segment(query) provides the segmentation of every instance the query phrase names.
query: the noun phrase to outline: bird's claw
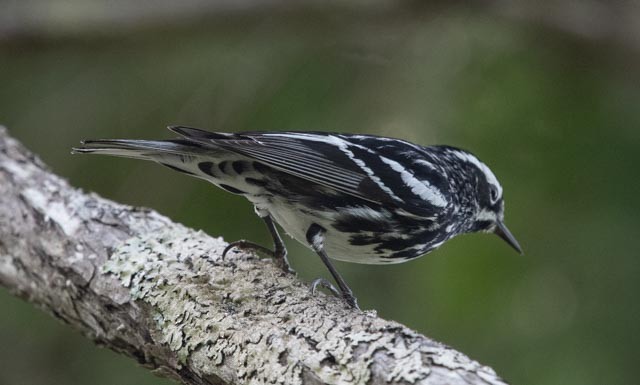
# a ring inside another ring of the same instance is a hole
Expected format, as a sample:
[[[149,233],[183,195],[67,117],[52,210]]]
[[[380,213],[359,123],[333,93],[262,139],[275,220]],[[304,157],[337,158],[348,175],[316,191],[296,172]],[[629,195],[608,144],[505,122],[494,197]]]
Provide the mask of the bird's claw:
[[[319,286],[324,288],[328,290],[335,296],[344,300],[350,307],[355,309],[360,310],[358,305],[357,300],[352,293],[346,292],[341,292],[332,284],[324,278],[317,278],[311,282],[310,293],[314,296]]]
[[[351,293],[344,293],[343,292],[342,297],[349,306],[354,309],[359,310],[361,310],[360,309],[357,302],[357,298]]]
[[[249,241],[243,239],[229,243],[224,249],[222,255],[223,260],[229,251],[235,248],[244,251],[251,251],[259,253],[265,254],[271,257],[275,257],[275,253],[269,249],[265,247]]]
[[[328,290],[334,295],[339,298],[341,295],[338,289],[335,288],[329,281],[324,278],[317,278],[311,282],[310,293],[315,296],[318,286],[322,287]]]
[[[286,249],[273,251],[265,247],[244,239],[229,243],[222,252],[223,261],[229,251],[234,248],[239,250],[252,252],[266,255],[274,259],[277,266],[287,273],[296,273],[290,266],[286,258],[287,254]]]

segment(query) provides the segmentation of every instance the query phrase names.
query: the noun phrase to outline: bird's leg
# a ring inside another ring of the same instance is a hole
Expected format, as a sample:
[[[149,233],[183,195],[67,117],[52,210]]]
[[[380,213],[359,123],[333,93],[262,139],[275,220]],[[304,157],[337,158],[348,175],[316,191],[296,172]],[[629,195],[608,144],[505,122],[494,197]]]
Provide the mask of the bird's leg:
[[[270,215],[262,218],[267,226],[268,229],[272,237],[274,244],[274,250],[273,255],[279,267],[286,272],[292,273],[296,272],[290,267],[287,257],[287,250],[283,241]]]
[[[352,291],[338,272],[331,263],[324,249],[324,239],[325,229],[316,224],[312,224],[309,228],[306,235],[308,241],[314,251],[318,254],[325,265],[338,285],[340,293],[339,293],[345,301],[351,307],[359,310],[356,297],[354,296]],[[318,285],[328,288],[333,294],[338,294],[338,291],[327,281],[321,278],[313,281],[311,289],[312,293],[315,292]]]
[[[274,244],[274,249],[273,251],[265,247],[249,241],[241,240],[229,243],[225,249],[224,249],[222,257],[224,258],[229,250],[233,248],[265,254],[275,259],[276,264],[284,271],[288,273],[294,273],[294,270],[290,266],[287,257],[287,251],[284,243],[278,232],[276,227],[270,215],[266,215],[261,217],[265,223],[272,237]]]
[[[359,310],[356,297],[354,296],[352,291],[341,276],[333,266],[330,261],[324,249],[321,249],[316,251],[325,265],[328,269],[336,282],[340,290],[340,294],[347,303],[351,307]],[[316,287],[319,283],[326,287],[325,283],[329,283],[325,281],[321,281],[315,284]],[[333,292],[335,291],[335,287],[334,290],[330,290]]]

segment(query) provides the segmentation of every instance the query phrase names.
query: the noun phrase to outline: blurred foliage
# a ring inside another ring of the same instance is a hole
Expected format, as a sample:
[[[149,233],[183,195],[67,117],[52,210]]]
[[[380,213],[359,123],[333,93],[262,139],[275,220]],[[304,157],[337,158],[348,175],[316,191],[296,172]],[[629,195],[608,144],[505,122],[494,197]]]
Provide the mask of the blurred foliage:
[[[270,238],[246,200],[156,165],[122,159],[69,156],[69,148],[83,138],[167,138],[166,124],[181,124],[216,130],[317,130],[368,133],[399,137],[423,144],[446,143],[471,150],[492,167],[506,190],[507,222],[527,252],[519,257],[496,237],[482,234],[461,236],[426,257],[398,266],[372,266],[337,263],[365,309],[377,309],[381,316],[400,321],[491,366],[514,384],[560,385],[634,383],[637,362],[640,265],[636,238],[639,233],[640,90],[637,64],[608,46],[588,46],[549,32],[519,26],[458,9],[431,15],[365,19],[350,15],[211,18],[194,26],[149,29],[108,37],[25,40],[0,44],[0,122],[72,184],[124,203],[152,207],[175,220],[229,240],[246,237],[266,244]],[[1,290],[0,307],[0,384],[169,384],[136,367],[133,361],[95,347],[58,322]],[[316,255],[289,240],[293,266],[306,281],[326,273]]]

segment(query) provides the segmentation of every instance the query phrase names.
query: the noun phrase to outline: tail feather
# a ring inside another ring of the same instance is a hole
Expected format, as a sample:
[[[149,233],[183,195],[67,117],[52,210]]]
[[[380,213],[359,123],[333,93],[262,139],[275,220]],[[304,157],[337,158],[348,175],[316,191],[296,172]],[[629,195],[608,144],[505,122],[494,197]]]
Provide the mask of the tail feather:
[[[178,139],[174,140],[138,140],[116,139],[110,139],[106,140],[90,140],[82,141],[82,146],[72,148],[72,154],[98,154],[152,161],[181,172],[205,179],[209,176],[200,173],[197,167],[198,159],[205,157],[215,157],[215,151],[209,149],[205,152],[203,147],[197,143],[191,141]]]
[[[189,127],[183,126],[169,126],[168,129],[176,133],[184,138],[189,141],[193,141],[201,143],[206,143],[211,144],[211,141],[215,140],[226,139],[231,139],[235,137],[235,134],[229,133],[222,133],[212,132],[196,128]]]
[[[72,154],[96,154],[152,161],[181,172],[209,180],[214,176],[200,169],[200,163],[209,164],[228,155],[228,151],[212,143],[207,144],[204,139],[198,139],[183,134],[183,138],[167,140],[141,140],[119,139],[86,140],[81,142],[81,146],[72,148]],[[176,128],[175,132],[180,133]]]
[[[197,153],[200,148],[200,146],[193,142],[178,140],[157,140],[159,141],[144,140],[106,139],[108,140],[86,140],[81,142],[82,146],[72,148],[72,153],[76,154],[85,153],[92,153],[132,158],[147,159],[153,160],[155,157],[165,155],[187,155]]]

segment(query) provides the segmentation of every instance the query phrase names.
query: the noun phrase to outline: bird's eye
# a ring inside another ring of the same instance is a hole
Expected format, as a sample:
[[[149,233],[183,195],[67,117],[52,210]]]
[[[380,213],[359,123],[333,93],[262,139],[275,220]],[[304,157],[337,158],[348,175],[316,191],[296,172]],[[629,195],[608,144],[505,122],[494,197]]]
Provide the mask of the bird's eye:
[[[498,190],[495,186],[491,185],[490,186],[490,196],[491,204],[495,204],[498,201],[499,197]]]

